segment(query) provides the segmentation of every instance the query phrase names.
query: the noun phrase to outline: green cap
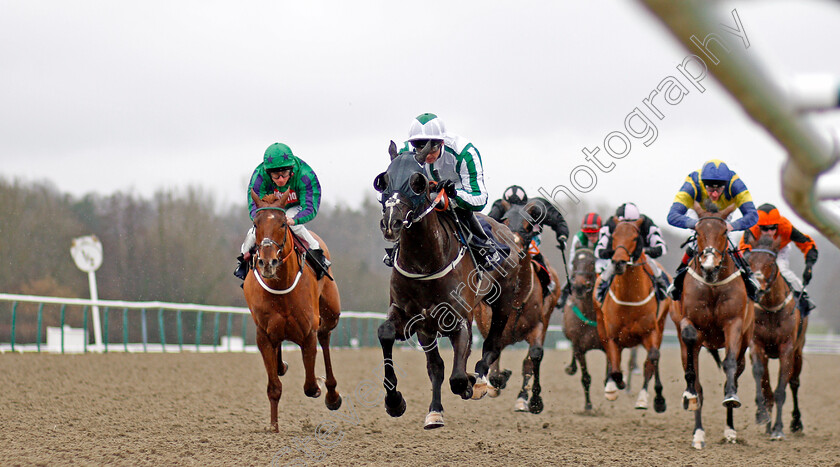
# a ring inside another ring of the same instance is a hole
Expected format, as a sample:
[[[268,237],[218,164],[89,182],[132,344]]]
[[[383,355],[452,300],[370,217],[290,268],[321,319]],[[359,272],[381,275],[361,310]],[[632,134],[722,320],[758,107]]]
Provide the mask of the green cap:
[[[267,148],[264,154],[264,168],[266,171],[289,167],[293,168],[297,165],[295,157],[290,147],[282,143],[274,143]]]

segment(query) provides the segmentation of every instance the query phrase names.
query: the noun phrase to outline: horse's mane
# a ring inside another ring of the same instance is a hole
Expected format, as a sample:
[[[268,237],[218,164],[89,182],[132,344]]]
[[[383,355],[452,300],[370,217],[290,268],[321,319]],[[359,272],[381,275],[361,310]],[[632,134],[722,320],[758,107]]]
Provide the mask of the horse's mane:
[[[711,213],[715,213],[719,212],[719,208],[710,200],[712,199],[706,199],[703,203],[703,209],[707,212]]]
[[[756,242],[754,246],[756,248],[771,250],[774,246],[775,241],[772,236],[766,235],[762,235]]]
[[[261,198],[261,201],[265,203],[270,204],[276,203],[279,199],[279,198],[275,193],[271,193]]]

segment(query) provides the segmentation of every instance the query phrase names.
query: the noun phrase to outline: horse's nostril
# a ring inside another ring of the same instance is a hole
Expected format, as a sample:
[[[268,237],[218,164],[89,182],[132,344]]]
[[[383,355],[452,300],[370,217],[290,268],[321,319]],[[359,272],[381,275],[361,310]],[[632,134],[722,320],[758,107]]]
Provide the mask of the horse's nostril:
[[[265,265],[264,261],[260,258],[257,262],[260,267],[264,267]]]

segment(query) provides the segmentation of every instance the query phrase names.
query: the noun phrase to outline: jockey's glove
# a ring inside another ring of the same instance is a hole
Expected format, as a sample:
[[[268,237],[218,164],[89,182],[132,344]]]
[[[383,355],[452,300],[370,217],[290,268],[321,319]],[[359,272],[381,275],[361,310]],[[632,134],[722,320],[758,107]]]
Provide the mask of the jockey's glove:
[[[453,198],[456,196],[456,189],[454,180],[445,179],[438,183],[438,190],[443,190],[448,197]]]
[[[652,258],[657,258],[661,256],[663,252],[661,246],[655,246],[651,247],[645,247],[644,250],[646,255],[651,257]]]
[[[803,280],[803,286],[807,286],[812,278],[812,265],[806,265],[805,269],[802,276]]]
[[[557,248],[561,250],[565,250],[566,246],[567,237],[565,235],[561,235],[561,236],[556,237],[557,243]]]

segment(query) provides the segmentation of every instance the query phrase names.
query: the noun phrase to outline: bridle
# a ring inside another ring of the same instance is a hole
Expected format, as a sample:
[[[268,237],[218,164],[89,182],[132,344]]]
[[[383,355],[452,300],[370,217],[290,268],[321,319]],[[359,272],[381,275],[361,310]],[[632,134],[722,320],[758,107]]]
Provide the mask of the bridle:
[[[260,248],[256,251],[255,259],[260,259],[260,251],[262,247],[267,247],[273,245],[277,247],[277,252],[278,256],[281,254],[290,236],[290,230],[287,222],[283,227],[283,239],[282,244],[268,237],[263,238],[260,244]],[[263,207],[257,209],[256,212],[267,210],[279,210],[285,212],[285,209],[277,207]],[[293,247],[288,254],[279,261],[281,265],[295,252]]]
[[[627,253],[631,260],[626,262],[627,267],[632,267],[647,264],[638,260],[641,258],[641,231],[633,222],[622,221],[617,225],[625,224],[630,226],[636,231],[636,246],[633,252],[623,245],[614,246],[613,252],[622,249]]]
[[[785,307],[792,298],[792,291],[788,290],[786,294],[786,298],[780,305],[774,306],[763,306],[758,303],[763,299],[765,295],[769,293],[780,275],[779,267],[776,259],[778,255],[775,251],[764,249],[752,248],[750,254],[759,253],[765,253],[771,255],[773,259],[773,269],[772,278],[767,281],[765,286],[757,292],[758,298],[756,305],[760,308],[772,312],[778,311]],[[786,288],[790,287],[785,283]]]

